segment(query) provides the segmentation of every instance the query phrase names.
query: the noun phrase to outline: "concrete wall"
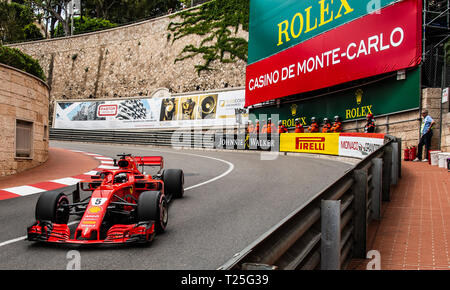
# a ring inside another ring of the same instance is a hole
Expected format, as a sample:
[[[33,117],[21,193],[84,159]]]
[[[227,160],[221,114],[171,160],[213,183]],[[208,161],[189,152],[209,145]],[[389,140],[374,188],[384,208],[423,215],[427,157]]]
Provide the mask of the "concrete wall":
[[[77,99],[131,97],[136,96],[150,96],[153,91],[159,88],[167,88],[173,93],[178,93],[243,86],[245,85],[245,72],[246,62],[242,61],[224,64],[218,62],[212,63],[215,70],[202,73],[198,75],[194,67],[197,64],[204,64],[201,55],[175,63],[175,59],[187,44],[199,45],[203,38],[199,36],[188,36],[172,43],[168,38],[169,31],[166,29],[171,21],[181,21],[177,18],[172,19],[168,16],[131,25],[103,31],[64,38],[11,45],[38,59],[46,74],[51,90],[51,99]],[[248,32],[240,30],[236,36],[248,39]]]
[[[44,125],[48,128],[49,106],[49,88],[45,83],[33,76],[11,67],[0,64],[0,168],[0,176],[11,175],[36,166],[46,161],[48,157],[48,134],[44,137]],[[33,138],[32,147],[32,153],[30,158],[16,158],[15,146],[16,132],[16,121],[17,119],[34,123],[32,133]]]

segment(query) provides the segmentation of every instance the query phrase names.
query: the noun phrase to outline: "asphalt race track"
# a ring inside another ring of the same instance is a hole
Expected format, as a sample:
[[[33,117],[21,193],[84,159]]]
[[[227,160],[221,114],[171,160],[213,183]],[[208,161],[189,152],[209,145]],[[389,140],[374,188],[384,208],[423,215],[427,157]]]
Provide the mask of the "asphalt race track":
[[[340,177],[345,171],[351,168],[350,164],[330,160],[307,157],[280,156],[275,160],[269,161],[261,160],[259,153],[216,152],[212,151],[164,149],[121,145],[103,145],[80,143],[52,142],[49,146],[78,150],[116,158],[116,154],[124,152],[137,156],[162,155],[165,160],[165,168],[182,168],[185,174],[185,197],[174,201],[170,207],[168,228],[164,234],[160,235],[148,246],[102,247],[86,247],[32,243],[24,240],[26,229],[34,220],[34,211],[38,195],[33,195],[0,201],[0,269],[65,269],[69,261],[66,254],[71,250],[78,250],[81,255],[81,269],[184,269],[188,270],[203,269],[216,269],[305,202],[311,197]],[[68,193],[73,191],[73,186],[63,190]]]

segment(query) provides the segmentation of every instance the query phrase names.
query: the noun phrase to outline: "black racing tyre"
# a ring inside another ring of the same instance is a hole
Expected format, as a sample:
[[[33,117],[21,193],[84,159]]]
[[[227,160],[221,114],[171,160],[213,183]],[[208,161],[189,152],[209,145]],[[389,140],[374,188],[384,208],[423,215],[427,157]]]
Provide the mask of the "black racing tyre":
[[[171,198],[182,198],[184,193],[184,174],[182,170],[178,169],[166,169],[163,174],[163,178],[165,194]]]
[[[158,191],[145,191],[140,194],[138,201],[136,210],[137,218],[138,222],[147,221],[155,221],[155,229],[156,233],[160,233],[164,232],[167,226],[168,220],[168,206],[167,201],[163,193]]]
[[[37,202],[35,210],[35,216],[36,220],[41,221],[50,221],[54,223],[61,224],[67,224],[69,217],[70,208],[63,206],[69,204],[68,197],[64,193],[50,192],[45,192],[41,194]]]

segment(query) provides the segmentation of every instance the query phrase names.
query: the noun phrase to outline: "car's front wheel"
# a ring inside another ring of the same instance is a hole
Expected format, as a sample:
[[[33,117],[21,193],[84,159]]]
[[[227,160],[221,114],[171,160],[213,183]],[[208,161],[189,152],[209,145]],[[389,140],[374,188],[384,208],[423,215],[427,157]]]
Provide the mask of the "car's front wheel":
[[[67,224],[69,217],[69,213],[70,211],[68,206],[69,202],[68,197],[64,193],[50,192],[44,192],[39,198],[35,210],[35,216],[36,220],[41,221],[48,221],[59,224]]]
[[[168,208],[167,201],[163,193],[156,191],[145,191],[140,194],[138,201],[136,210],[137,218],[138,222],[147,221],[155,221],[155,229],[156,233],[160,233],[164,232],[167,226],[168,220]]]

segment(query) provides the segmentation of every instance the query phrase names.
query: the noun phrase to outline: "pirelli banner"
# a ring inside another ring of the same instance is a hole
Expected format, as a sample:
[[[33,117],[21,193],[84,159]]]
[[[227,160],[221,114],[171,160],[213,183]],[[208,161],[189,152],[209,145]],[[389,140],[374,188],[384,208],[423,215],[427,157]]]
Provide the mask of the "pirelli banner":
[[[292,152],[305,153],[320,154],[335,155],[358,158],[363,159],[374,152],[384,144],[384,134],[345,133],[287,133],[283,134],[280,134],[280,152]]]
[[[335,155],[339,155],[339,133],[328,133],[324,134],[320,133],[288,133],[280,135],[280,152],[292,152],[307,153],[320,154]]]
[[[148,98],[136,98],[109,100],[75,101],[56,101],[53,127],[63,129],[84,129],[88,130],[111,129],[174,128],[203,127],[214,126],[233,126],[237,124],[236,109],[241,112],[241,123],[248,121],[248,112],[244,108],[244,89],[218,92],[171,96]]]
[[[414,67],[420,65],[422,52],[421,43],[422,37],[421,0],[332,0],[288,0],[282,1],[261,0],[250,2],[250,21],[248,65],[246,71],[246,106],[252,105],[283,97],[320,89],[381,74]]]

